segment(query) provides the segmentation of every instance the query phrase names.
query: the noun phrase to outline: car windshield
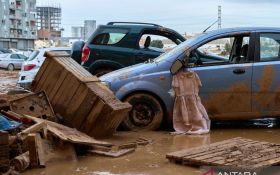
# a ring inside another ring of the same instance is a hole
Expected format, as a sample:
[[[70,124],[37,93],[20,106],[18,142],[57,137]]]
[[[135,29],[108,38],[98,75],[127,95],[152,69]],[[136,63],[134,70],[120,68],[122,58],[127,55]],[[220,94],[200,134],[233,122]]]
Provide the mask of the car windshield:
[[[30,56],[29,55],[28,61],[30,61],[34,60],[39,53],[38,49],[37,51],[36,49],[35,52],[34,50]]]
[[[154,59],[155,62],[160,62],[164,60],[173,62],[174,61],[173,58],[178,58],[182,53],[184,51],[189,47],[193,45],[194,44],[193,42],[202,37],[206,34],[205,33],[201,33],[203,34],[197,35],[197,36],[187,40],[187,41],[184,42],[180,44],[170,51],[165,53]],[[173,60],[168,60],[171,59]]]

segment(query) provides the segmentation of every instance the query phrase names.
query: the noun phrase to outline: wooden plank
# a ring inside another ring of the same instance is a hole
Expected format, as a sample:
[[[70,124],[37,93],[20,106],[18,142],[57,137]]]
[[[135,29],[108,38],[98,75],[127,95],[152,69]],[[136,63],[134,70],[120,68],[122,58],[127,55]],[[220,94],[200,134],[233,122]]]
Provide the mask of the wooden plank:
[[[0,145],[8,145],[9,143],[9,133],[8,132],[0,131]]]
[[[61,86],[60,91],[58,91],[56,96],[53,100],[53,103],[56,107],[55,111],[58,113],[60,113],[66,120],[68,117],[69,116],[65,115],[65,106],[69,106],[68,105],[71,100],[73,96],[76,92],[80,84],[76,77],[69,75],[68,74],[64,82]],[[71,82],[70,84],[68,83]]]
[[[185,150],[178,151],[167,154],[166,157],[169,159],[175,159],[173,158],[181,159],[186,156],[194,155],[200,153],[206,152],[208,151],[212,151],[218,148],[223,147],[231,143],[235,143],[240,142],[245,143],[243,142],[247,141],[239,138],[232,138],[234,139],[230,139],[223,141],[219,142],[210,144],[211,145],[206,145],[202,147],[194,148],[189,149]]]
[[[84,98],[78,109],[74,112],[73,116],[75,116],[72,119],[72,123],[74,127],[80,129],[87,116],[90,114],[91,110],[93,107],[92,105],[94,104],[96,100],[98,100],[97,96],[88,89],[83,93],[87,93],[86,98]]]
[[[110,143],[96,140],[89,136],[72,128],[66,127],[68,126],[61,125],[57,123],[41,119],[26,115],[24,115],[28,118],[38,123],[45,122],[47,126],[47,130],[53,134],[61,139],[61,140],[73,143],[89,145],[112,146]]]
[[[74,127],[73,124],[72,124],[76,116],[75,117],[75,112],[78,110],[85,98],[87,98],[87,88],[84,84],[80,84],[76,92],[67,106],[68,106],[68,108],[65,112],[65,116],[67,116],[66,120],[65,118],[67,124],[72,126],[73,127]]]
[[[32,84],[32,86],[31,86],[33,91],[37,88],[38,84],[36,84],[40,81],[41,81],[42,76],[46,73],[45,72],[51,61],[52,60],[46,59],[45,58],[44,62],[40,68],[40,69],[36,75]]]
[[[95,120],[97,119],[99,115],[102,111],[103,108],[105,104],[102,100],[96,100],[96,101],[93,108],[92,108],[90,113],[83,123],[80,130],[85,133],[90,133],[94,124]]]
[[[218,142],[207,146],[186,150],[181,151],[168,154],[167,158],[171,161],[182,163],[185,165],[200,166],[228,166],[239,169],[259,169],[278,164],[280,164],[280,158],[279,160],[280,152],[280,144],[273,144],[266,142],[261,142],[247,139],[238,138],[226,140],[222,142]]]
[[[45,87],[43,85],[45,84],[46,80],[50,78],[48,74],[49,74],[50,70],[50,68],[51,68],[56,64],[54,63],[55,62],[49,61],[47,65],[47,67],[44,71],[44,73],[42,73],[42,77],[41,75],[40,80],[35,80],[34,84],[33,82],[34,86],[30,88],[32,89],[31,90],[36,93],[37,92],[39,92],[45,90]],[[39,71],[40,73],[40,70]]]
[[[60,75],[59,80],[58,78],[56,82],[55,80],[56,83],[51,90],[52,91],[48,93],[49,98],[52,103],[53,100],[56,96],[57,92],[60,88],[63,83],[64,82],[67,75],[67,71],[64,69]]]
[[[26,140],[27,144],[27,148],[29,153],[30,165],[32,167],[38,167],[39,163],[39,159],[38,157],[36,145],[36,134],[32,134],[34,133],[28,135]]]

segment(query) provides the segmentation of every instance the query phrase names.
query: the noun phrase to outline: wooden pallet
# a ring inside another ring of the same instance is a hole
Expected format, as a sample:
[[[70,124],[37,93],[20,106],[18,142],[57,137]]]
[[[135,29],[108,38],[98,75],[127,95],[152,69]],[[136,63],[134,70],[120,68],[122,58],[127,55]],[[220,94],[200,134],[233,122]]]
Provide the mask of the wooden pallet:
[[[251,170],[262,169],[275,165],[280,164],[280,144],[276,144],[267,142],[262,142],[238,137],[204,146],[175,152],[167,154],[166,157],[169,161],[185,165],[196,166],[212,166],[229,167],[237,169],[247,170]]]
[[[109,89],[99,81],[97,77],[93,76],[80,65],[68,56],[61,56],[63,55],[55,56],[48,53],[45,56],[47,57],[36,76],[31,88],[33,92],[45,91],[55,112],[62,116],[68,126],[77,128],[79,130],[91,136],[98,138],[104,138],[113,134],[120,123],[128,113],[131,107],[128,103],[123,103],[117,99]]]

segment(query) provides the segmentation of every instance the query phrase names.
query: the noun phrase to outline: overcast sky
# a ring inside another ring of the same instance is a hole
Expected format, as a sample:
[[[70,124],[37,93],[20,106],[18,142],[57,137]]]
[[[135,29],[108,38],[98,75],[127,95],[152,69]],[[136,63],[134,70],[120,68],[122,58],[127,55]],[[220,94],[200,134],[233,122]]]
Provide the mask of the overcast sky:
[[[88,20],[92,19],[97,20],[97,24],[103,24],[112,21],[127,21],[150,22],[156,23],[171,28],[180,32],[180,33],[189,32],[201,32],[203,30],[217,19],[218,5],[222,5],[222,27],[255,26],[263,26],[280,27],[280,0],[136,0],[66,0],[37,0],[39,5],[42,4],[54,4],[58,3],[62,8],[62,27],[65,29],[64,36],[71,36],[71,26],[83,26],[83,20]],[[218,28],[216,24],[212,29]]]

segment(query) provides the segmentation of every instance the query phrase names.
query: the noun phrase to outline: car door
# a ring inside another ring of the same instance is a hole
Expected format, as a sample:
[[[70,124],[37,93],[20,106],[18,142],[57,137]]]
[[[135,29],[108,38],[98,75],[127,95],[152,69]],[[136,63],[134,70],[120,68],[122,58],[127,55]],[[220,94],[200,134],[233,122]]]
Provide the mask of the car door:
[[[20,69],[24,61],[28,59],[27,58],[25,55],[19,54],[18,55],[19,59],[19,63],[17,67],[15,68]]]
[[[257,52],[256,53],[256,62],[254,63],[252,83],[253,85],[252,90],[253,96],[253,100],[252,109],[258,116],[263,117],[275,116],[279,116],[280,112],[280,81],[279,77],[280,71],[280,33],[259,33],[257,42],[256,47]]]
[[[251,110],[251,92],[252,64],[253,57],[250,53],[251,47],[247,47],[252,43],[250,36],[230,36],[226,37],[215,39],[207,43],[196,49],[201,54],[196,54],[195,59],[199,58],[200,60],[194,64],[195,66],[191,69],[196,72],[199,76],[203,85],[200,90],[200,95],[209,115],[215,119],[243,119],[250,116]],[[243,53],[245,57],[240,61],[236,61],[236,58],[242,56]],[[242,51],[243,48],[247,48],[246,56]],[[190,62],[194,57],[192,55]]]
[[[18,54],[11,54],[10,59],[11,57],[10,61],[12,65],[13,64],[15,68],[20,68],[23,61],[19,56]]]

